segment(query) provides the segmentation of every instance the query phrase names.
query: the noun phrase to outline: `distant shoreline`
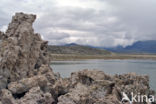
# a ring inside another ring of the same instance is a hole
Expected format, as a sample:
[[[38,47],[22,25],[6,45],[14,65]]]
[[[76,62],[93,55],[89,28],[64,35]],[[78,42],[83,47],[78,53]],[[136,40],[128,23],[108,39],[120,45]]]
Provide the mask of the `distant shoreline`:
[[[156,55],[152,55],[142,54],[141,55],[137,54],[118,54],[104,55],[83,55],[69,54],[51,54],[50,56],[50,60],[53,61],[59,61],[74,60],[72,61],[76,60],[80,60],[93,59],[103,59],[107,60],[112,59],[122,59],[120,60],[129,59],[145,59],[145,60],[147,59],[156,60]]]

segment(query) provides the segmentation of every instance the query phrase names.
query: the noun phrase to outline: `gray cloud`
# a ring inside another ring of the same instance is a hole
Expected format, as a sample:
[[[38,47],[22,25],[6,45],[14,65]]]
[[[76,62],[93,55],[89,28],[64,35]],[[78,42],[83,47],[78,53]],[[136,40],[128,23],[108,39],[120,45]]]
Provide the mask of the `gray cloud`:
[[[38,19],[35,21],[34,27],[37,32],[41,33],[43,38],[49,41],[50,44],[62,44],[74,42],[80,44],[84,44],[98,46],[107,46],[105,47],[112,46],[121,45],[125,46],[131,44],[136,41],[141,40],[151,40],[156,39],[156,14],[155,16],[156,10],[156,1],[154,0],[146,1],[148,0],[116,0],[118,1],[110,0],[92,0],[94,1],[87,0],[82,2],[82,0],[72,0],[74,1],[66,0],[59,0],[61,1],[53,0],[38,0],[37,2],[32,0],[21,0],[20,2],[16,0],[2,0],[0,6],[1,10],[0,11],[1,15],[0,16],[0,29],[4,30],[6,26],[9,22],[13,14],[20,11],[28,13],[32,13],[37,14]]]

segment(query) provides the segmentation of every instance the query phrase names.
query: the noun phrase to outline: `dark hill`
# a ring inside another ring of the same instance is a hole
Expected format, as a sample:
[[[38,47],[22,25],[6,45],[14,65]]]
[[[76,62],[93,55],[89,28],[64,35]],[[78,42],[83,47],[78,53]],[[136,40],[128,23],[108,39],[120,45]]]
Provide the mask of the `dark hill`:
[[[103,49],[98,49],[87,46],[78,45],[74,43],[75,44],[71,43],[73,44],[69,44],[62,46],[49,45],[48,48],[49,52],[51,52],[53,54],[71,54],[86,55],[107,55],[112,53]]]
[[[156,40],[148,40],[146,41],[138,41],[133,44],[130,46],[125,47],[125,48],[121,46],[119,46],[111,48],[103,48],[113,52],[124,53],[143,53],[156,54]]]

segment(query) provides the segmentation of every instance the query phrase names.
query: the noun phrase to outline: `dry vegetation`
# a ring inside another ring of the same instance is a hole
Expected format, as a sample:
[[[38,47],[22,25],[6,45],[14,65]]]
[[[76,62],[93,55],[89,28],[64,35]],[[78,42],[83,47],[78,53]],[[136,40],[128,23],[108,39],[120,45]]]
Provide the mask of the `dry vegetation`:
[[[118,54],[104,55],[81,55],[67,54],[51,54],[51,60],[77,60],[92,59],[151,59],[156,60],[156,55],[145,55],[131,54]]]

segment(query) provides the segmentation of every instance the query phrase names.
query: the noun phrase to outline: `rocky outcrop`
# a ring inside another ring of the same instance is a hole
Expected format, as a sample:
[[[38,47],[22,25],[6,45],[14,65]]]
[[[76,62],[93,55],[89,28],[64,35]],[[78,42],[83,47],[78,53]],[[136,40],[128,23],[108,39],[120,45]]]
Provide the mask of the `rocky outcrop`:
[[[23,97],[19,98],[21,96],[16,96],[16,98],[12,96],[12,93],[8,90],[4,89],[2,90],[1,103],[4,104],[51,104],[55,101],[54,100],[51,95],[51,94],[47,92],[45,93],[39,88],[41,87],[34,87],[28,91]]]
[[[116,75],[114,76],[106,75],[104,72],[95,70],[82,70],[84,71],[75,72],[71,74],[70,83],[72,87],[70,88],[66,94],[59,97],[58,100],[58,104],[101,104],[122,104],[121,99],[122,101],[123,94],[122,96],[122,92],[124,92],[128,94],[129,97],[131,93],[132,92],[137,95],[139,93],[143,95],[153,95],[154,93],[150,88],[148,82],[149,82],[149,78],[146,76],[139,76],[135,74],[131,73],[130,74]]]
[[[121,100],[123,96],[121,92],[126,92],[129,96],[131,92],[149,95],[154,93],[149,86],[149,80],[148,76],[139,76],[133,73],[121,75],[116,75],[112,76],[108,75],[101,71],[95,70],[85,70],[77,72],[73,72],[69,78],[61,78],[59,73],[55,74],[50,67],[49,56],[47,50],[47,41],[42,40],[39,34],[35,33],[34,32],[32,25],[36,18],[36,16],[31,14],[16,13],[8,27],[6,33],[0,32],[0,37],[1,41],[0,46],[0,104],[122,104]]]
[[[2,85],[0,88],[4,88],[7,87],[7,83],[14,81],[16,81],[20,79],[30,77],[34,75],[34,70],[35,70],[39,69],[42,64],[49,64],[46,47],[47,46],[47,42],[41,39],[39,34],[34,33],[34,31],[32,27],[32,24],[36,18],[36,16],[34,15],[28,15],[21,13],[17,13],[12,19],[11,23],[10,23],[8,28],[5,34],[5,38],[2,40],[0,52],[1,52],[0,73],[1,80],[0,81],[0,85]]]
[[[31,93],[35,93],[32,96],[31,100],[35,100],[34,102],[38,100],[41,100],[38,94],[42,93],[44,94],[48,93],[48,86],[55,83],[55,76],[52,70],[49,66],[49,58],[47,50],[47,41],[43,41],[40,36],[39,34],[35,33],[34,32],[32,25],[36,18],[36,16],[31,14],[30,15],[22,13],[16,13],[8,27],[6,33],[4,33],[0,32],[1,39],[0,50],[0,90],[2,90],[1,97],[2,95],[2,102],[5,104],[5,103],[5,101],[9,101],[10,103],[6,103],[7,104],[17,104],[16,99],[17,98],[22,98],[18,100],[18,102],[22,102],[23,100],[28,98],[29,94],[31,97]],[[36,92],[35,92],[31,89],[34,89],[37,88]],[[11,98],[15,100],[6,100],[4,99],[8,99]],[[52,98],[52,95],[50,94],[49,98],[53,99]],[[45,98],[45,103],[47,103],[46,100]],[[50,100],[50,104],[51,102],[53,100]],[[10,102],[16,102],[16,103],[12,103]],[[31,103],[27,103],[25,104],[29,104]],[[44,98],[43,96],[42,101]]]
[[[0,39],[1,41],[4,37],[4,33],[0,31]]]

